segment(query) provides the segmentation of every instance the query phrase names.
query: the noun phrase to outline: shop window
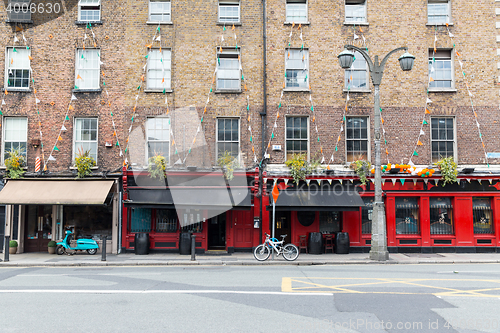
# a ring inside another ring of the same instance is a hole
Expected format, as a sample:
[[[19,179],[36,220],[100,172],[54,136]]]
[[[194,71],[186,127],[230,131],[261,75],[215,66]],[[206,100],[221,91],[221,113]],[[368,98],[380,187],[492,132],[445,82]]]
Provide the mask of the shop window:
[[[9,158],[9,152],[16,150],[18,150],[25,159],[26,162],[27,144],[27,129],[28,119],[25,117],[5,117],[3,123],[3,162],[5,162],[5,159]]]
[[[396,198],[395,202],[396,208],[395,214],[396,216],[396,234],[419,234],[419,209],[418,198]]]
[[[285,69],[286,89],[306,90],[310,89],[309,88],[308,63],[308,49],[285,49]]]
[[[286,117],[286,160],[292,159],[295,154],[304,154],[307,158],[308,148],[308,117]]]
[[[319,214],[320,228],[320,232],[323,233],[328,233],[341,232],[340,217],[341,212],[335,211],[321,211]]]
[[[369,160],[368,151],[369,142],[368,135],[368,117],[347,117],[346,128],[346,146],[347,162],[352,162],[358,160]]]
[[[371,234],[372,232],[372,228],[373,208],[373,204],[374,198],[372,197],[362,197],[365,206],[362,207],[361,211],[362,233],[363,234]]]
[[[30,50],[25,47],[7,47],[6,64],[5,71],[5,81],[4,85],[6,86],[7,90],[29,90],[30,80]]]
[[[491,202],[490,198],[473,198],[473,220],[474,234],[494,234],[493,226],[492,211],[491,206]]]
[[[454,234],[453,209],[451,202],[451,198],[430,198],[430,231],[431,235],[447,235]]]
[[[203,220],[201,212],[198,210],[186,210],[183,215],[183,217],[181,223],[181,231],[184,232],[190,232],[199,233],[203,231]]]
[[[151,208],[140,208],[134,207],[131,209],[130,226],[130,232],[151,232]]]
[[[83,206],[85,205],[73,206],[65,205],[63,208],[63,214],[64,228],[68,227],[74,230],[74,239],[83,238],[98,240],[105,236],[110,240],[112,236],[113,207],[112,205],[106,206],[107,205],[99,206]]]
[[[171,90],[171,50],[167,49],[159,50],[161,49],[151,49],[148,56],[147,61],[147,90],[156,90],[159,92],[163,92],[163,90]]]
[[[155,212],[155,228],[156,232],[173,233],[177,232],[177,226],[178,224],[176,211],[172,209],[156,209]]]

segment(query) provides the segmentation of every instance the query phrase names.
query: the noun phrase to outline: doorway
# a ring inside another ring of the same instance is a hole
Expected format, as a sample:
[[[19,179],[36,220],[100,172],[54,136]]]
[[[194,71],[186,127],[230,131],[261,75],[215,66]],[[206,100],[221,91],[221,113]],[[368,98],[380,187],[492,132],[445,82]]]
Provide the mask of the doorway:
[[[25,240],[25,245],[24,252],[46,252],[48,243],[52,238],[52,205],[27,205],[26,219]]]
[[[287,235],[285,239],[285,244],[290,243],[291,239],[291,211],[275,211],[275,238],[281,241],[281,235]],[[271,212],[270,222],[271,232],[272,236],[272,210]]]
[[[209,250],[226,250],[226,211],[223,214],[213,217],[208,220],[208,235],[207,244]]]

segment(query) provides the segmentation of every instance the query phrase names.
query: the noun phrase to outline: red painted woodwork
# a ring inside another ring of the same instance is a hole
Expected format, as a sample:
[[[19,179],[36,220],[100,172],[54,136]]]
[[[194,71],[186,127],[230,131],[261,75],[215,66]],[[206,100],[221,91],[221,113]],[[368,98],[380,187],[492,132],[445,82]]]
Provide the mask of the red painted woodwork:
[[[429,201],[429,197],[425,196],[420,198],[419,206],[420,220],[420,227],[422,246],[426,247],[430,247],[432,245],[430,235],[430,220]]]
[[[396,246],[398,245],[396,241],[396,230],[395,207],[395,197],[391,196],[387,196],[386,199],[385,203],[386,223],[387,229],[386,227],[387,233],[387,246]]]
[[[359,210],[357,211],[344,211],[342,215],[342,231],[349,233],[349,241],[352,246],[358,246],[365,245],[361,243],[361,215]]]
[[[456,239],[456,246],[474,246],[473,223],[473,215],[472,217],[473,210],[472,201],[472,197],[455,197],[453,201],[454,219],[454,224]]]
[[[299,244],[299,239],[300,235],[304,235],[308,236],[310,232],[319,232],[319,212],[316,212],[315,220],[314,221],[311,225],[306,227],[301,224],[298,220],[296,211],[293,211],[291,215],[291,222],[292,220],[291,229],[292,234],[291,241],[292,243],[298,246]]]
[[[253,245],[253,237],[254,233],[253,220],[253,215],[252,211],[233,211],[232,232],[234,235],[234,240],[233,245],[226,244],[228,247],[232,246],[235,248],[251,248]],[[228,223],[228,228],[232,228],[231,227]]]

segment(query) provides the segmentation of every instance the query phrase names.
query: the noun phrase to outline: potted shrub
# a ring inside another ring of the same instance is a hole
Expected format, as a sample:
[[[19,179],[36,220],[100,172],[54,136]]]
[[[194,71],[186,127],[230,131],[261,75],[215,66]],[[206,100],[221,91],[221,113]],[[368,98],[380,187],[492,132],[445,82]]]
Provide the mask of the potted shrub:
[[[356,160],[358,161],[353,161],[350,166],[356,173],[360,179],[362,185],[366,185],[368,181],[367,177],[370,173],[371,168],[371,164],[369,161],[365,160]]]
[[[8,177],[12,179],[18,179],[22,177],[25,172],[23,169],[25,163],[25,159],[22,154],[20,149],[13,149],[7,152],[9,156],[5,161],[5,165]]]
[[[51,240],[50,242],[49,240],[48,247],[48,253],[51,254],[55,254],[56,247],[57,243],[55,241]]]
[[[148,159],[148,172],[150,173],[150,177],[153,178],[159,178],[160,181],[164,181],[165,177],[166,165],[166,160],[164,156],[159,154],[156,154]]]
[[[16,240],[10,240],[9,243],[9,254],[15,254],[17,253],[18,243]]]
[[[453,156],[449,156],[451,157],[443,158],[437,162],[436,163],[436,164],[440,170],[441,176],[442,185],[443,187],[448,183],[452,184],[453,183],[458,181],[457,178],[458,173],[457,169],[457,165],[454,160]]]
[[[296,184],[298,184],[300,180],[305,180],[307,175],[311,173],[318,168],[320,162],[314,161],[308,162],[305,154],[294,154],[290,159],[285,162],[285,165],[290,169],[290,173]]]
[[[83,178],[92,174],[92,169],[96,164],[96,162],[93,157],[90,156],[90,150],[85,150],[84,151],[82,147],[80,147],[75,158],[75,165],[77,169],[77,178]]]
[[[226,151],[218,158],[217,163],[221,168],[223,172],[224,176],[227,180],[232,180],[234,177],[233,173],[235,168],[239,167],[239,164],[236,158],[232,156],[230,152]]]

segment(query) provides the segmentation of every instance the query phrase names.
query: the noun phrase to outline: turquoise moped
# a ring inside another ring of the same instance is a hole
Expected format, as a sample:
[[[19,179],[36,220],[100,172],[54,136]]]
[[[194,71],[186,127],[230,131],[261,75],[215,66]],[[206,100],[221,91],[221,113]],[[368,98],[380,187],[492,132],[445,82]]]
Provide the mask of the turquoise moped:
[[[76,239],[76,247],[71,247],[71,241],[73,237],[73,233],[69,230],[66,230],[66,235],[63,241],[57,243],[56,252],[59,255],[66,254],[70,255],[74,254],[78,251],[87,251],[88,254],[92,255],[96,254],[99,247],[96,241],[92,239]],[[69,253],[68,251],[74,251],[73,253]]]

